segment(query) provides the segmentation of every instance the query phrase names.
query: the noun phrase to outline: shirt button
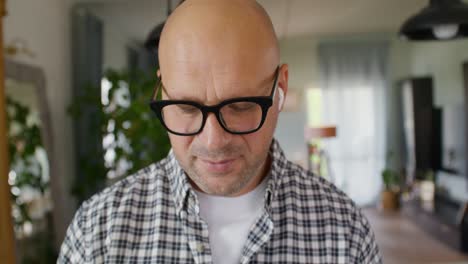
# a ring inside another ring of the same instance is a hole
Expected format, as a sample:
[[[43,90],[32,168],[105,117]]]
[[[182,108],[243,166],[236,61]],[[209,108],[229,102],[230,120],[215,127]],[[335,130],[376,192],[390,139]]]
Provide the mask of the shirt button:
[[[199,253],[203,253],[203,252],[205,248],[203,244],[199,243],[197,246],[197,250]]]

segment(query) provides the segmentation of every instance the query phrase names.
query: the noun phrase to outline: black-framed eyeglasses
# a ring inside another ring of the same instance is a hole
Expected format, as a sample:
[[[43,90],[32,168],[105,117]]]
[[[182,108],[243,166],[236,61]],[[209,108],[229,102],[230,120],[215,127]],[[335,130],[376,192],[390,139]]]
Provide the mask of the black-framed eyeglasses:
[[[276,89],[279,72],[279,65],[275,71],[275,77],[272,90],[269,96],[242,97],[229,99],[222,102],[216,105],[208,106],[200,104],[196,102],[183,100],[157,100],[157,96],[159,91],[162,86],[161,80],[156,87],[150,103],[151,108],[163,125],[169,132],[177,135],[186,136],[196,135],[202,131],[209,113],[213,113],[224,130],[233,134],[248,134],[258,131],[264,123],[269,109],[273,103],[273,99],[276,93]]]

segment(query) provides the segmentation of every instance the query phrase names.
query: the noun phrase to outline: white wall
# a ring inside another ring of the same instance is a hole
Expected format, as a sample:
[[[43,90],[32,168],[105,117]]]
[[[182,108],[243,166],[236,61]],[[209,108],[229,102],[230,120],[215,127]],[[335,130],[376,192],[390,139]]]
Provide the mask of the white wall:
[[[434,82],[434,93],[435,105],[440,106],[458,103],[463,103],[464,99],[464,94],[462,68],[462,62],[468,62],[468,40],[463,40],[444,42],[424,42],[413,44],[411,56],[411,71],[412,75],[419,76],[432,75]]]
[[[301,90],[311,88],[319,88],[319,78],[318,59],[317,48],[319,41],[318,39],[311,36],[307,36],[303,37],[289,38],[280,41],[281,59],[283,63],[289,63],[289,84],[292,89],[299,89]]]
[[[105,71],[109,69],[118,70],[124,70],[127,66],[127,51],[126,47],[130,44],[130,39],[123,31],[119,26],[119,22],[122,23],[116,18],[118,17],[109,18],[110,15],[106,13],[106,5],[86,4],[79,4],[88,9],[94,15],[102,21],[103,25],[103,70]]]
[[[124,70],[127,66],[127,60],[126,56],[127,52],[126,47],[127,40],[115,29],[111,25],[104,23],[103,30],[103,70],[105,71],[109,69],[118,70]]]
[[[425,42],[417,43],[412,45],[411,60],[411,66],[410,71],[413,76],[432,76],[434,83],[434,98],[436,106],[440,106],[455,105],[464,103],[465,93],[462,64],[468,61],[468,39],[445,42]],[[438,173],[438,180],[440,185],[445,187],[453,198],[460,201],[466,201],[467,197],[467,189],[468,183],[466,178],[458,177],[445,173]]]
[[[401,95],[398,90],[397,81],[405,78],[419,76],[432,76],[434,81],[434,98],[436,106],[459,104],[464,101],[464,93],[462,69],[462,62],[468,62],[468,40],[444,42],[424,42],[414,43],[400,40],[393,34],[370,34],[368,35],[346,36],[330,38],[323,38],[312,36],[307,36],[291,38],[280,41],[282,63],[288,63],[290,67],[290,89],[297,89],[302,90],[310,88],[320,88],[319,79],[319,67],[317,49],[318,44],[324,40],[364,40],[387,39],[390,43],[389,66],[389,84],[386,97],[387,121],[387,150],[393,151],[396,155],[390,166],[394,168],[401,168],[404,164],[401,154],[403,150],[401,145],[403,138],[399,113],[401,106],[399,101]],[[276,136],[284,148],[287,156],[292,159],[297,159],[297,155],[301,150],[305,156],[305,149],[302,130],[307,119],[307,106],[304,102],[300,112],[282,113],[279,120]],[[458,190],[455,186],[448,186],[449,189]],[[456,193],[457,198],[463,195]],[[446,182],[452,182],[449,180],[442,179]]]
[[[294,162],[306,166],[307,164],[307,153],[306,142],[304,136],[304,129],[307,123],[307,112],[306,95],[305,90],[309,88],[314,88],[318,87],[318,80],[316,42],[314,38],[293,38],[280,41],[281,58],[281,62],[289,64],[289,91],[297,90],[302,97],[301,105],[298,107],[298,111],[291,111],[293,112],[284,111],[280,114],[275,134],[275,138],[279,141],[287,157]]]
[[[75,209],[75,204],[69,192],[72,178],[73,168],[71,121],[66,112],[66,108],[69,104],[71,91],[70,70],[70,35],[68,2],[63,0],[8,0],[7,5],[7,15],[5,19],[4,39],[6,44],[10,43],[17,38],[26,41],[27,45],[36,55],[32,58],[22,54],[12,59],[42,68],[45,72],[47,95],[52,122],[55,158],[55,164],[58,173],[54,181],[59,187],[53,195],[57,202],[54,206],[54,224],[57,235],[57,245],[61,243],[62,238]]]
[[[357,41],[388,40],[390,44],[389,65],[389,74],[390,80],[386,97],[387,107],[387,149],[397,153],[401,151],[400,141],[402,136],[397,125],[399,122],[399,116],[394,110],[395,104],[400,100],[394,82],[408,76],[411,68],[410,61],[411,44],[397,39],[393,34],[384,34],[374,34],[346,35],[339,37],[330,37],[304,36],[285,39],[280,41],[281,56],[282,63],[289,63],[290,77],[290,89],[297,89],[302,91],[304,96],[304,100],[299,112],[286,112],[281,114],[278,125],[276,135],[275,135],[285,149],[286,155],[292,159],[301,159],[306,161],[306,150],[303,129],[307,121],[307,105],[305,99],[305,90],[312,88],[320,88],[320,78],[317,48],[321,41]],[[401,162],[397,157],[393,162],[392,166],[397,167],[401,166]],[[298,153],[302,153],[303,157],[298,157]]]
[[[400,40],[395,36],[393,36],[390,46],[389,63],[389,80],[386,98],[386,123],[387,127],[386,134],[386,143],[387,153],[390,151],[394,153],[393,159],[389,161],[388,167],[398,170],[401,169],[405,162],[402,154],[403,152],[403,130],[401,116],[401,87],[398,86],[397,82],[410,76],[412,46],[410,42]]]

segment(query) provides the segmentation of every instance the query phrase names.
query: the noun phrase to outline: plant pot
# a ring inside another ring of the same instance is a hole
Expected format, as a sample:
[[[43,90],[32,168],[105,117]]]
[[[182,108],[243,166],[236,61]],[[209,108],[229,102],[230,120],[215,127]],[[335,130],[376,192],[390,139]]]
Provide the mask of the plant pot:
[[[423,180],[420,184],[420,197],[422,201],[427,202],[432,202],[434,201],[435,189],[435,185],[433,181],[427,180]]]
[[[381,208],[386,211],[394,211],[399,209],[400,205],[400,197],[399,193],[393,191],[385,190],[381,192]]]

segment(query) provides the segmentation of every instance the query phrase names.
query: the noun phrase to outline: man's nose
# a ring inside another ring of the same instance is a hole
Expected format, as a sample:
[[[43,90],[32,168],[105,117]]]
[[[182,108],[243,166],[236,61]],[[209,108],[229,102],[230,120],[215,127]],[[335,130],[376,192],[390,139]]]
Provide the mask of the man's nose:
[[[224,130],[216,117],[213,113],[209,113],[203,129],[199,135],[199,139],[203,141],[204,145],[207,149],[219,149],[229,144],[233,136],[234,135]]]

